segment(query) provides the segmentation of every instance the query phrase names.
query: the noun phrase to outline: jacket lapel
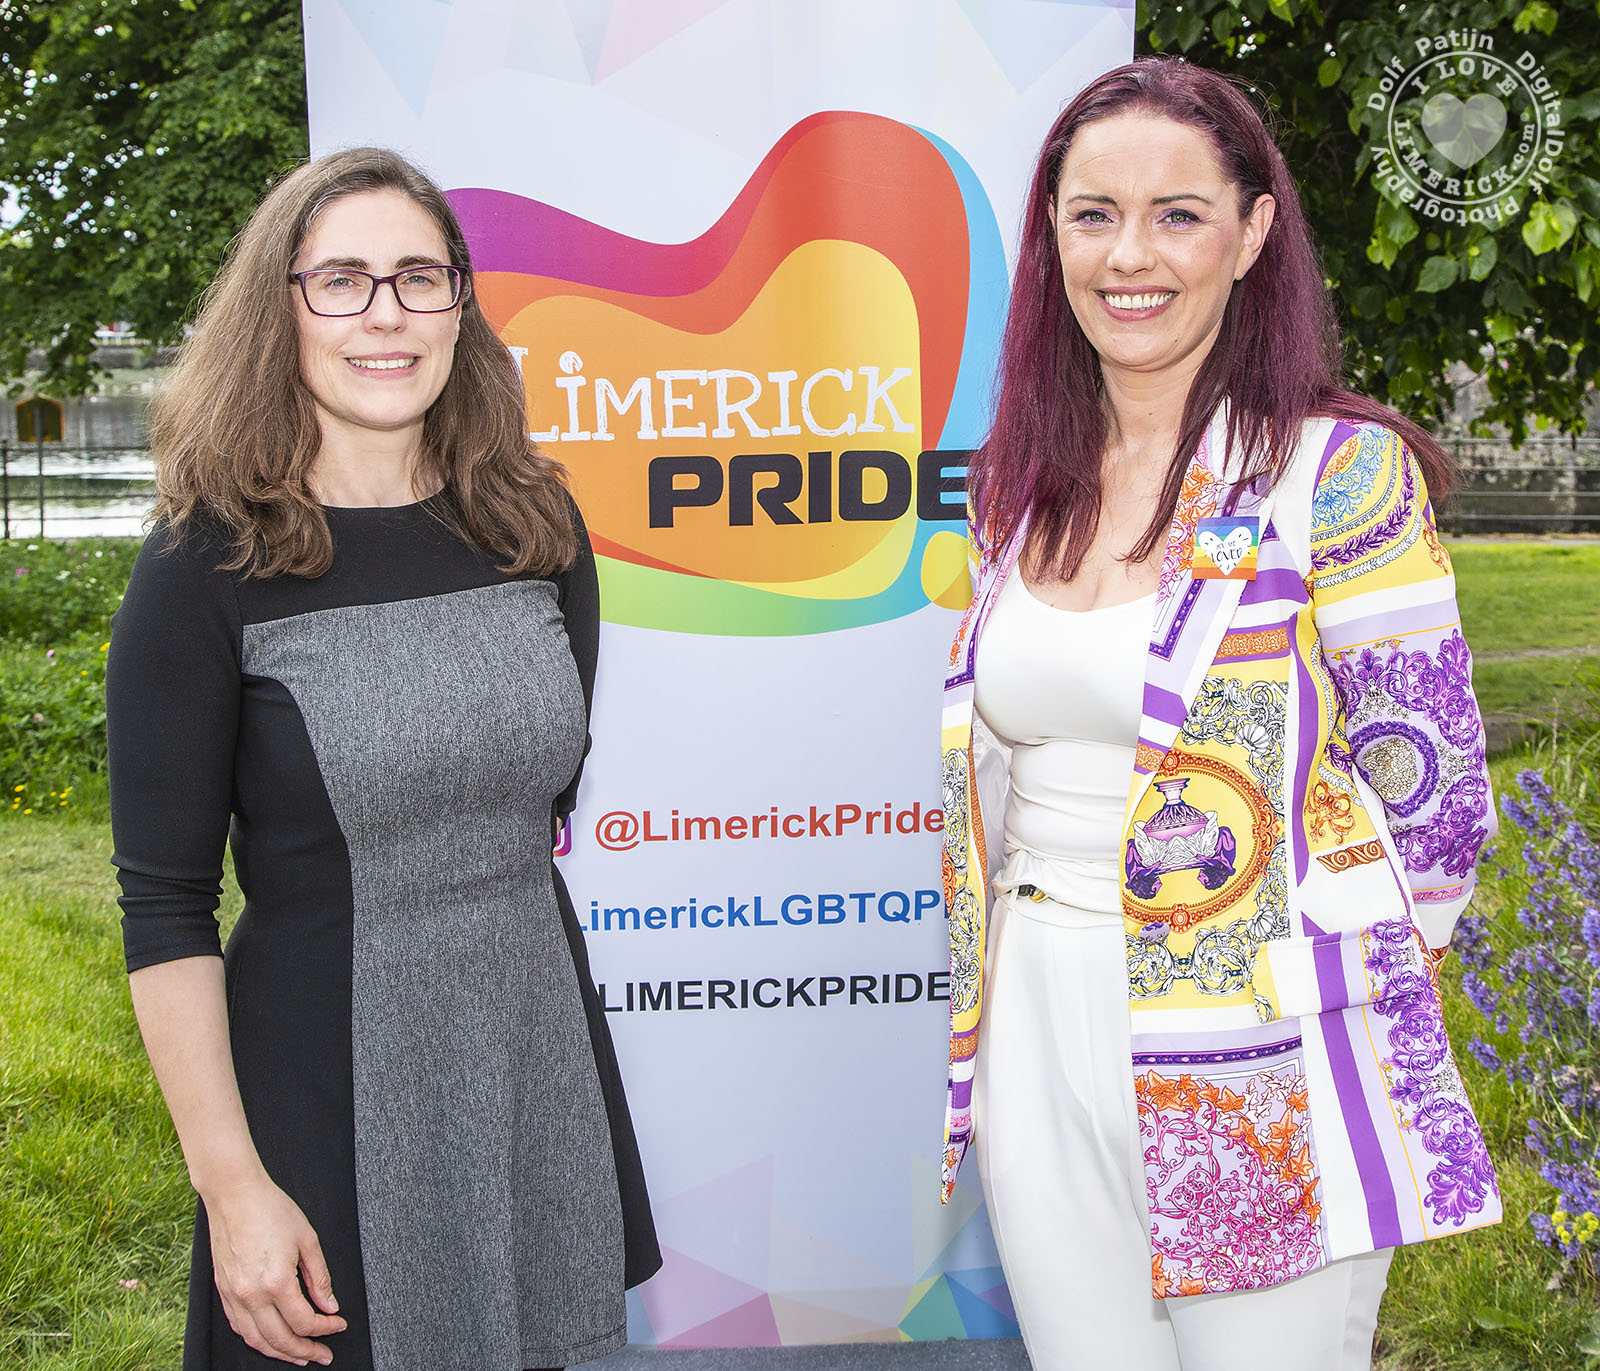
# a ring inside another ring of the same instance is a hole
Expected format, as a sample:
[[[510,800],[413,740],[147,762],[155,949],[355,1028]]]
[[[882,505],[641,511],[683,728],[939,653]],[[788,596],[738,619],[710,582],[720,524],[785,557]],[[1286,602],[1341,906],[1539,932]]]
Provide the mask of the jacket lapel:
[[[1264,537],[1272,503],[1272,492],[1258,493],[1252,485],[1230,506],[1226,402],[1215,412],[1187,474],[1165,547],[1153,633],[1146,660],[1142,713],[1135,768],[1124,818],[1125,831],[1133,813],[1177,737],[1235,613],[1247,581],[1243,579],[1196,577],[1191,569],[1199,520],[1226,514],[1256,520]]]
[[[1029,521],[1025,513],[1007,539],[991,558],[987,557],[981,562],[973,597],[957,633],[946,680],[946,702],[951,704],[957,691],[962,692],[962,698],[969,698],[975,674],[975,660],[978,643],[985,623],[1002,587],[1026,543]]]

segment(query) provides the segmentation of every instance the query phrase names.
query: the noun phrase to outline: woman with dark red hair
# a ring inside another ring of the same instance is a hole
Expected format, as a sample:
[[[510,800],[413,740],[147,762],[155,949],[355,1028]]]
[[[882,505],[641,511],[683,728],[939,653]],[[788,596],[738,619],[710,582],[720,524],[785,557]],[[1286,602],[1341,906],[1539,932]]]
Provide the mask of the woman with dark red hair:
[[[1494,826],[1481,725],[1447,557],[1429,504],[1451,486],[1449,455],[1415,423],[1342,387],[1336,320],[1289,172],[1252,101],[1223,77],[1176,60],[1143,59],[1102,76],[1075,98],[1048,132],[1026,206],[993,427],[970,475],[975,593],[951,655],[944,716],[945,878],[952,946],[952,1045],[945,1195],[971,1142],[1025,1342],[1039,1371],[1117,1362],[1147,1371],[1289,1361],[1300,1371],[1366,1368],[1392,1247],[1495,1222],[1501,1210],[1492,1168],[1444,1035],[1434,968],[1472,891],[1474,862]]]

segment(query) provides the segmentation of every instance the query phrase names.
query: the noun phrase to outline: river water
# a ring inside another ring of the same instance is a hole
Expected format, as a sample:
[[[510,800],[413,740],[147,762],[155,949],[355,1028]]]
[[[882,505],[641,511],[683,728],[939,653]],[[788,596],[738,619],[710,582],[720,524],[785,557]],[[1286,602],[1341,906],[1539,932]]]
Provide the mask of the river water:
[[[13,405],[0,399],[0,455],[4,456],[0,503],[5,538],[138,536],[154,500],[153,466],[147,446],[144,414],[160,372],[119,371],[112,374],[113,393],[65,402],[63,444],[17,445]],[[1445,516],[1445,527],[1451,532],[1600,533],[1600,440],[1586,438],[1556,442],[1536,439],[1514,454],[1505,450],[1504,441],[1456,443],[1469,475]]]
[[[0,450],[4,457],[0,494],[0,517],[6,538],[46,536],[53,538],[138,535],[154,499],[153,468],[147,446],[144,418],[148,395],[124,393],[65,401],[63,443],[17,444],[14,408],[8,402],[0,407]]]

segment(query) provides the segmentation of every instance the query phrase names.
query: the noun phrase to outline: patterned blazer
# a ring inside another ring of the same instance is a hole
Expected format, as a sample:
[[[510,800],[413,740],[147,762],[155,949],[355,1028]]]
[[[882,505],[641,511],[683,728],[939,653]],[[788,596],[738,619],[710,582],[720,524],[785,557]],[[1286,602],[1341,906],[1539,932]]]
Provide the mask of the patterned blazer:
[[[1414,454],[1385,427],[1310,421],[1276,485],[1232,499],[1220,409],[1187,475],[1162,562],[1135,769],[1124,818],[1122,871],[1133,1076],[1149,1202],[1153,1292],[1158,1297],[1269,1287],[1347,1256],[1486,1225],[1501,1217],[1497,1182],[1445,1035],[1430,949],[1443,949],[1472,892],[1477,853],[1495,828],[1481,727],[1451,574]],[[944,1171],[946,1201],[971,1137],[971,1085],[981,1016],[989,882],[1001,861],[1009,754],[973,713],[974,660],[985,620],[1027,537],[1026,521],[1003,538],[973,537],[975,593],[951,652],[943,715],[944,877],[951,944],[952,1035]]]

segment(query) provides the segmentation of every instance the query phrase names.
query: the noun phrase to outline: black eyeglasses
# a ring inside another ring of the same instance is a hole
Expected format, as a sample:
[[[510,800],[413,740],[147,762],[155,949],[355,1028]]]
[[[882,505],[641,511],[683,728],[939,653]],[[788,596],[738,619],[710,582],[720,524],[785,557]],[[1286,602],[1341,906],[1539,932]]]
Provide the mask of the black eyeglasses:
[[[401,308],[414,313],[444,312],[455,307],[465,294],[467,269],[452,265],[419,265],[384,276],[349,268],[314,269],[291,274],[290,279],[298,284],[308,309],[315,315],[334,317],[360,315],[370,307],[380,286],[390,285]]]

